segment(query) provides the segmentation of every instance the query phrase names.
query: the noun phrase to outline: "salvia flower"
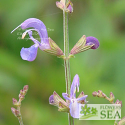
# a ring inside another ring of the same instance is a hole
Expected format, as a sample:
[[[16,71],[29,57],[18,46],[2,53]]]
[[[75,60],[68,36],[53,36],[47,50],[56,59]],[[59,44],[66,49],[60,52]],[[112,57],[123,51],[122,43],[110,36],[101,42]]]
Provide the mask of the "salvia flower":
[[[69,98],[67,93],[63,93],[62,95],[65,99],[70,101],[69,107],[70,109],[70,113],[73,118],[79,118],[79,103],[80,101],[84,101],[85,103],[87,96],[87,95],[82,96],[78,98],[76,98],[76,89],[77,87],[77,92],[79,92],[79,84],[80,86],[79,80],[79,76],[76,74],[74,78],[71,86],[70,96]]]
[[[70,52],[70,55],[74,55],[81,52],[85,51],[89,49],[97,49],[99,46],[99,42],[97,38],[91,36],[87,37],[84,35],[80,38],[80,39],[75,45]]]
[[[32,61],[36,58],[37,54],[38,47],[42,50],[47,49],[51,48],[50,47],[49,43],[47,30],[46,27],[42,21],[38,19],[34,18],[30,18],[26,20],[22,23],[16,28],[11,32],[11,33],[17,29],[17,28],[21,27],[23,29],[31,28],[32,26],[32,29],[29,29],[25,31],[22,35],[22,40],[26,35],[28,33],[30,38],[28,38],[34,42],[34,46],[33,44],[32,46],[28,48],[24,48],[24,47],[22,48],[20,54],[23,60]],[[38,33],[40,37],[40,42],[32,36],[32,31],[34,31],[38,32]]]
[[[34,46],[33,44],[32,46],[28,48],[24,48],[24,47],[22,48],[20,54],[23,60],[31,61],[35,60],[35,59],[37,55],[37,51],[39,47],[41,50],[57,56],[60,57],[64,54],[63,53],[62,51],[54,41],[50,38],[48,38],[48,35],[46,27],[42,21],[38,19],[34,18],[30,18],[26,20],[22,23],[16,28],[11,32],[11,33],[17,29],[17,28],[21,27],[23,29],[31,28],[33,29],[29,29],[25,31],[22,35],[22,38],[23,40],[27,33],[29,34],[29,39],[33,41],[34,42]],[[32,31],[34,31],[38,32],[38,33],[40,37],[40,41],[39,41],[32,36]]]
[[[79,80],[79,76],[76,74],[73,80],[71,87],[70,96],[69,94],[69,97],[67,93],[62,93],[62,96],[65,98],[63,99],[70,100],[66,102],[55,92],[54,91],[53,95],[51,95],[49,99],[49,103],[58,107],[59,109],[59,111],[68,112],[69,112],[72,117],[75,118],[79,118],[79,104],[83,104],[87,102],[86,101],[87,95],[83,95],[85,94],[82,92],[80,94],[77,99],[76,96],[76,87],[78,92],[79,92],[79,83],[80,85]]]

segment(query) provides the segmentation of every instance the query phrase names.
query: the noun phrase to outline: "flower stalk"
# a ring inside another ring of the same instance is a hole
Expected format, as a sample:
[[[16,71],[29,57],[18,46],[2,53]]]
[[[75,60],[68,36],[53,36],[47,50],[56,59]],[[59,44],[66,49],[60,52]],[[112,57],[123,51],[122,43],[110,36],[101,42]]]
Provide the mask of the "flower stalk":
[[[20,124],[20,125],[24,125],[23,122],[21,113],[20,109],[20,105],[18,108],[17,106],[17,110],[20,112],[18,116],[17,117]]]
[[[21,91],[20,89],[19,97],[19,101],[18,101],[14,98],[12,99],[13,103],[13,104],[16,108],[11,107],[11,110],[13,114],[17,117],[20,124],[20,125],[24,125],[23,122],[21,113],[20,109],[21,111],[21,105],[22,99],[23,101],[28,90],[28,85],[25,85]]]
[[[64,56],[65,56],[64,60],[65,74],[66,88],[66,92],[69,96],[70,92],[71,83],[70,70],[70,65],[68,55],[69,57],[69,41],[68,26],[68,14],[65,10],[64,8],[63,13],[63,23],[64,37]],[[74,125],[74,121],[73,117],[71,117],[70,113],[68,113],[69,125]],[[69,1],[67,0],[66,0],[65,4]]]

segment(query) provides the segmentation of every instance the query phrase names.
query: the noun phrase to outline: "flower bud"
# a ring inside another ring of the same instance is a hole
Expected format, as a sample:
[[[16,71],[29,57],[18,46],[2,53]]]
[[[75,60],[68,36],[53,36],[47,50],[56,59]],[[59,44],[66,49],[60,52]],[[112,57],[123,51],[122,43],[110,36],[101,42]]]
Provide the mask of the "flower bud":
[[[24,91],[22,90],[20,90],[20,95],[23,95],[24,93]]]
[[[95,90],[92,94],[95,98],[98,94]]]
[[[12,107],[11,110],[13,114],[17,117],[18,117],[20,113],[19,112],[18,110]]]
[[[14,98],[11,100],[13,101],[13,105],[17,105],[18,101]]]
[[[121,104],[121,108],[122,106],[122,101],[120,101],[117,99],[115,103],[116,104]]]
[[[72,13],[73,11],[73,3],[69,0],[69,1],[66,5],[66,12]]]
[[[112,104],[114,101],[115,97],[113,93],[111,91],[110,95],[110,99],[109,100]]]
[[[102,97],[102,93],[104,93],[100,90],[98,90],[98,97]]]
[[[84,34],[75,45],[70,52],[70,55],[75,55],[75,54],[83,52],[89,49],[97,49],[99,46],[99,41],[94,37],[90,37],[92,36],[86,37]]]
[[[57,0],[56,5],[56,6],[62,10],[63,10],[65,5],[60,1],[59,3]]]
[[[70,0],[66,3],[65,4],[65,0],[60,0],[60,2],[57,1],[56,4],[56,6],[62,10],[66,11],[64,12],[72,13],[73,11],[73,4]]]
[[[25,85],[23,88],[24,93],[26,94],[26,92],[27,92],[29,87],[27,86],[29,85]]]
[[[110,94],[110,98],[115,98],[113,93],[111,91]]]
[[[19,94],[19,100],[21,101],[26,97],[24,95]]]

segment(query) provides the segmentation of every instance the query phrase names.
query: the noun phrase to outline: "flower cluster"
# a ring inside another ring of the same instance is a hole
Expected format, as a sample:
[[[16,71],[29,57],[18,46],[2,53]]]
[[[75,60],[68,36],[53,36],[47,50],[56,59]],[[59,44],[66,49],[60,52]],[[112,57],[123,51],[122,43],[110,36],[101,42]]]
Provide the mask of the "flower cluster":
[[[12,99],[14,107],[15,105],[17,109],[16,109],[12,107],[11,109],[12,113],[17,117],[18,117],[19,120],[21,118],[21,114],[20,109],[22,100],[24,99],[26,94],[28,90],[28,85],[25,85],[21,91],[20,89],[19,97],[19,101],[18,101],[14,98]]]
[[[24,60],[30,61],[34,61],[37,55],[37,52],[38,48],[43,51],[54,55],[58,57],[60,57],[64,59],[64,60],[74,56],[76,54],[85,51],[89,49],[97,49],[99,46],[99,40],[94,37],[90,36],[86,37],[84,34],[80,39],[74,46],[71,50],[67,58],[61,49],[59,47],[52,39],[48,37],[48,35],[46,27],[42,21],[38,19],[34,18],[30,18],[28,19],[27,19],[12,31],[11,33],[13,32],[20,27],[26,31],[22,34],[22,39],[24,39],[27,33],[29,35],[29,39],[34,43],[31,47],[27,48],[25,48],[23,47],[20,52],[21,58]],[[76,96],[76,89],[77,87],[77,92],[79,92],[79,76],[76,74],[73,80],[70,91],[70,95],[69,95],[66,93],[62,93],[63,98],[67,101],[65,101],[55,92],[52,93],[54,94],[50,96],[49,101],[50,104],[57,106],[59,111],[64,112],[70,113],[70,115],[74,118],[79,118],[79,104],[84,104],[88,102],[86,101],[87,95],[84,95],[84,92],[81,92],[77,99]],[[69,0],[67,2],[64,0],[60,0],[60,2],[57,1],[56,3],[57,7],[64,11],[65,12],[72,13],[73,11],[73,5],[71,1]],[[24,90],[21,90],[19,96],[19,101],[18,101],[15,99],[13,99],[13,104],[17,106],[21,106],[21,102],[24,98],[25,92]],[[38,34],[40,38],[40,41],[37,40],[33,35],[33,31],[36,31]],[[15,115],[20,114],[20,111],[17,110],[13,108],[12,107],[12,111]]]
[[[104,93],[100,90],[99,89],[97,93],[96,91],[91,94],[95,97],[104,98],[110,102],[110,103],[115,104],[121,104],[122,107],[122,101],[120,101],[117,99],[115,103],[114,101],[115,97],[113,93],[111,92],[110,91],[110,96],[108,98],[105,93]]]

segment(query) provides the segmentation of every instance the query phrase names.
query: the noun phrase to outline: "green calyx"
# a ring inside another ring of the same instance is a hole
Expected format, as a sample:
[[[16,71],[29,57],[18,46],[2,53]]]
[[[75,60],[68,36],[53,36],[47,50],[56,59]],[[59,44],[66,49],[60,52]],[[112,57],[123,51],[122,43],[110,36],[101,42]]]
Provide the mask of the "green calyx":
[[[86,36],[84,34],[80,39],[75,45],[70,52],[70,55],[74,55],[85,51],[91,48],[94,44],[92,45],[86,45]]]
[[[49,39],[50,49],[44,49],[44,51],[48,53],[56,56],[59,57],[63,56],[63,52],[55,42],[50,38]]]

